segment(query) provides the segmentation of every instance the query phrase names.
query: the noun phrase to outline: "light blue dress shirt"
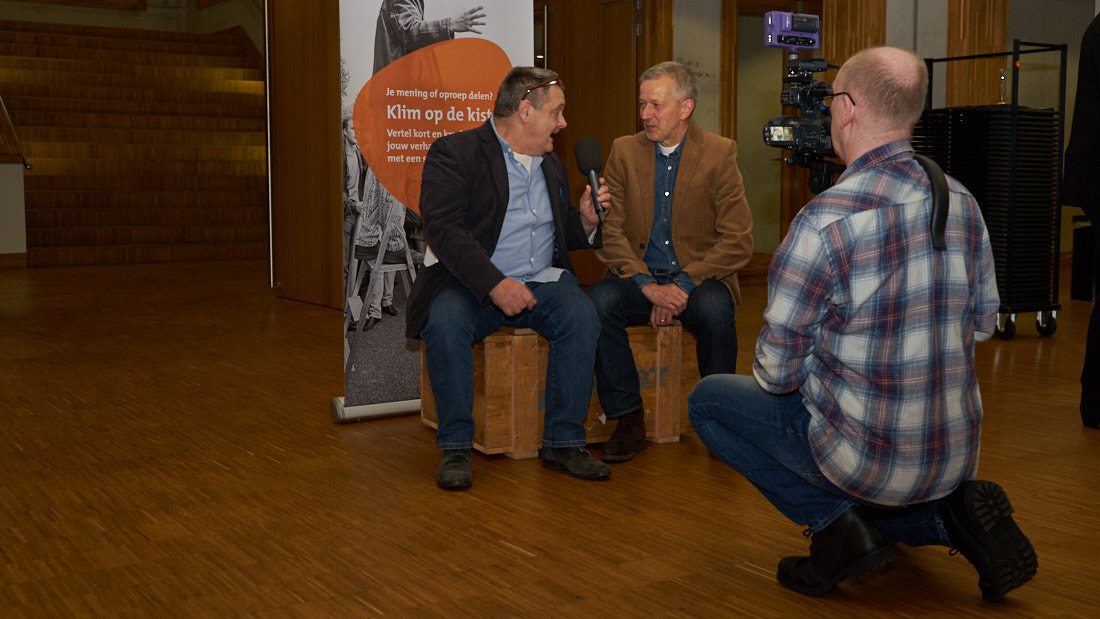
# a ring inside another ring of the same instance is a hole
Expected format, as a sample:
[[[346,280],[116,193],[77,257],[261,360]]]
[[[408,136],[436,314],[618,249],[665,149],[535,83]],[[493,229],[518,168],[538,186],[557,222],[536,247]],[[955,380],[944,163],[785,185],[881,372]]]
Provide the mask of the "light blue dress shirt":
[[[490,261],[507,277],[523,282],[557,282],[564,269],[552,267],[555,241],[554,218],[545,177],[541,165],[543,156],[530,156],[529,169],[522,161],[529,156],[517,155],[496,130],[495,122],[490,121],[501,145],[508,175],[509,195],[507,210],[496,247]]]

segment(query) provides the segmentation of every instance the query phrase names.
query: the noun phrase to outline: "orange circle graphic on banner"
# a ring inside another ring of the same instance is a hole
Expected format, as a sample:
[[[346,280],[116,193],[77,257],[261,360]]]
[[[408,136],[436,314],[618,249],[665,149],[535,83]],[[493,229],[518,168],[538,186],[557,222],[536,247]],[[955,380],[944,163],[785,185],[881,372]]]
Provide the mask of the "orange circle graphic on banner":
[[[490,118],[497,88],[511,67],[507,54],[494,42],[477,38],[462,38],[434,44],[409,53],[388,65],[372,77],[359,92],[353,110],[354,133],[365,161],[383,186],[403,205],[418,213],[423,161],[431,143],[438,137],[479,126]]]

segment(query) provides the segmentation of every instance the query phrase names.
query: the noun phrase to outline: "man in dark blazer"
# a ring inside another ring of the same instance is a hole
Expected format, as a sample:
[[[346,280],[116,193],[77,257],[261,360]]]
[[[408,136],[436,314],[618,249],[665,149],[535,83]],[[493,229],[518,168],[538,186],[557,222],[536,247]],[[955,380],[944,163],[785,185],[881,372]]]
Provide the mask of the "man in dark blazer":
[[[752,223],[733,141],[701,129],[691,122],[698,90],[696,79],[681,63],[663,62],[642,73],[639,85],[639,113],[645,130],[614,140],[605,173],[613,206],[603,228],[603,247],[595,252],[610,274],[588,290],[601,318],[602,330],[597,350],[596,377],[599,400],[608,419],[618,419],[615,431],[603,447],[602,460],[617,463],[632,459],[646,444],[639,375],[629,345],[626,327],[648,323],[656,329],[672,325],[677,318],[697,339],[696,350],[700,375],[735,372],[737,353],[735,316],[741,300],[737,271],[748,263],[753,250]]]
[[[1073,124],[1065,156],[1061,203],[1082,208],[1090,219],[1094,236],[1093,291],[1100,290],[1100,190],[1095,179],[1100,166],[1100,15],[1094,18],[1084,34],[1081,45]],[[1080,409],[1083,424],[1087,427],[1100,428],[1100,305],[1094,304],[1087,335],[1086,350],[1081,379],[1082,389]]]
[[[561,161],[553,152],[553,135],[566,126],[564,87],[556,72],[530,67],[514,67],[500,85],[491,120],[478,128],[437,139],[425,159],[420,204],[429,251],[438,260],[426,268],[413,285],[407,318],[407,336],[424,340],[425,363],[438,415],[437,445],[445,452],[435,479],[441,488],[460,489],[471,486],[471,448],[474,435],[472,346],[502,326],[531,328],[550,340],[541,455],[543,467],[565,470],[581,479],[606,479],[611,470],[588,453],[584,426],[592,385],[595,346],[600,326],[594,308],[580,287],[566,251],[600,245],[599,224],[590,189],[586,189],[578,209],[571,205],[567,178]],[[601,187],[596,198],[606,203],[607,187]]]

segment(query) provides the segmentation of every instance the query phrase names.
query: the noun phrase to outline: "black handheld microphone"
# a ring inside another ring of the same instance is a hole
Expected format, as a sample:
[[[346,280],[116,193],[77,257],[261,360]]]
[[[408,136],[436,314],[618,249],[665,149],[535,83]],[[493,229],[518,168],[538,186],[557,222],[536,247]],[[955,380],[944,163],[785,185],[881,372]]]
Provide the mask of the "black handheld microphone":
[[[585,137],[577,141],[575,145],[575,156],[578,167],[582,175],[586,175],[592,191],[592,196],[595,210],[601,223],[606,220],[606,211],[597,199],[597,194],[599,187],[598,173],[602,167],[602,154],[599,144],[595,138]]]

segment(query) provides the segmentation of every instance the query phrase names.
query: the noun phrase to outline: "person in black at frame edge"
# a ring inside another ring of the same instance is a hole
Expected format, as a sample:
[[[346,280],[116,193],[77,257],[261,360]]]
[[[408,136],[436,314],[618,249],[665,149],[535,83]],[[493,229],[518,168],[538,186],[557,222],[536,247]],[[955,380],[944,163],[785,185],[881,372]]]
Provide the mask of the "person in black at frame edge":
[[[1100,167],[1100,15],[1096,15],[1086,30],[1081,45],[1075,106],[1070,140],[1065,154],[1061,204],[1081,207],[1092,223],[1091,228],[1094,236],[1093,253],[1093,291],[1100,290],[1100,189],[1094,179]],[[1084,426],[1096,429],[1100,424],[1100,305],[1094,304],[1089,323],[1081,381],[1080,413]]]

